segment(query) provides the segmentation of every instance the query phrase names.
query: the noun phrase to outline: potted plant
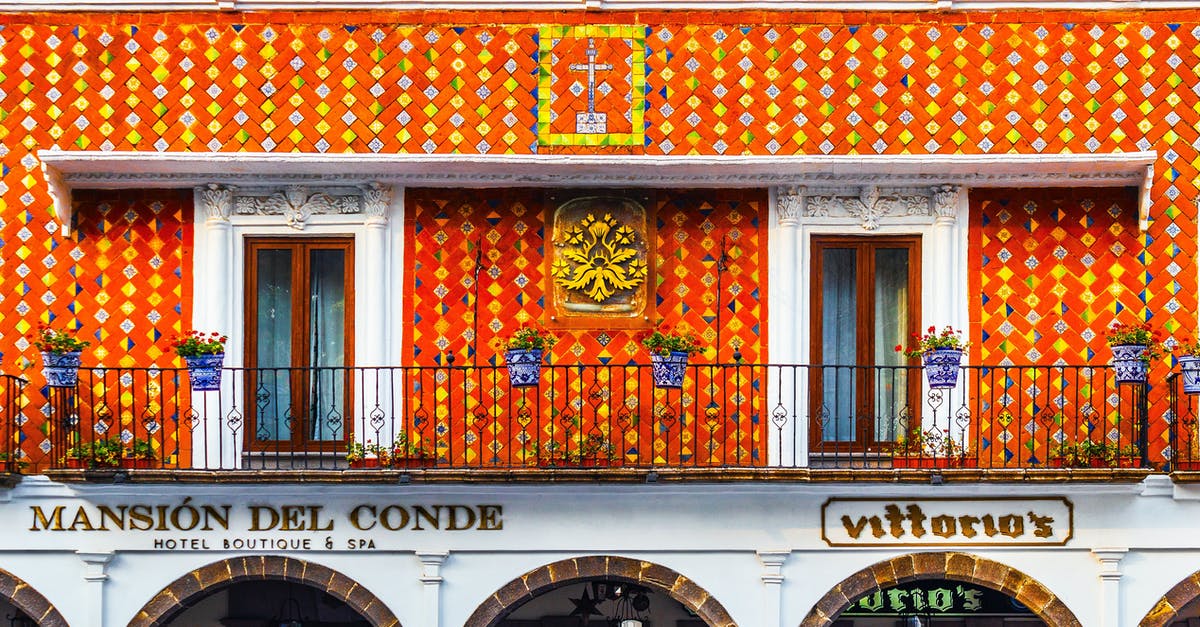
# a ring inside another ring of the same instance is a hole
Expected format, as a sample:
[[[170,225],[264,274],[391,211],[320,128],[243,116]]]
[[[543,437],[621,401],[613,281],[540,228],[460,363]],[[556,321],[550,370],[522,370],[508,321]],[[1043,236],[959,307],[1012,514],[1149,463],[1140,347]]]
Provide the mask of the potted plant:
[[[409,441],[405,433],[401,432],[396,434],[390,452],[391,465],[395,468],[422,468],[434,465],[435,457],[422,447],[420,441]]]
[[[106,438],[76,444],[67,449],[65,460],[67,468],[77,469],[96,468],[117,468],[124,454],[124,445],[117,438]]]
[[[973,468],[978,466],[978,459],[969,456],[963,443],[956,441],[947,428],[939,432],[935,430],[923,431],[919,425],[900,433],[892,450],[892,468],[920,468],[924,469],[943,468]]]
[[[368,439],[365,443],[356,441],[352,441],[348,442],[345,458],[350,468],[354,469],[371,468],[378,468],[383,462],[380,457],[381,448]]]
[[[928,385],[932,389],[945,389],[954,388],[957,384],[963,353],[969,344],[961,339],[961,332],[947,325],[939,333],[934,326],[930,326],[924,334],[913,333],[915,343],[907,348],[897,344],[895,350],[910,358],[921,357]]]
[[[511,385],[515,387],[528,387],[538,385],[540,380],[540,369],[544,352],[552,348],[557,342],[557,337],[545,330],[533,325],[526,324],[510,337],[506,343],[505,362],[509,374]]]
[[[1178,358],[1183,384],[1183,390],[1185,394],[1200,394],[1200,337],[1194,337],[1191,342],[1178,343],[1175,348],[1178,354]]]
[[[1163,355],[1164,348],[1159,331],[1146,322],[1131,324],[1114,322],[1105,332],[1106,341],[1111,348],[1113,356],[1112,361],[1116,383],[1143,384],[1147,383],[1147,374],[1150,361]]]
[[[678,333],[660,330],[655,330],[641,340],[642,345],[649,350],[652,364],[652,376],[655,386],[661,388],[682,388],[689,357],[701,351],[699,340],[691,333]]]
[[[134,438],[123,450],[119,465],[123,468],[143,469],[152,467],[153,463],[157,456],[151,441],[146,439]]]
[[[0,452],[0,466],[7,472],[12,472],[21,473],[30,463],[18,453],[12,454],[5,452]]]
[[[590,434],[585,437],[579,446],[578,459],[580,465],[586,467],[607,467],[620,466],[622,461],[616,453],[616,447],[604,436],[600,434]]]
[[[79,339],[67,331],[60,331],[41,324],[33,343],[41,353],[43,364],[43,373],[49,387],[73,387],[77,385],[82,350],[90,345],[89,341]]]
[[[221,378],[224,355],[224,345],[228,338],[216,332],[207,333],[191,330],[181,337],[173,338],[171,345],[175,352],[186,361],[193,392],[203,392],[219,390],[221,385]]]
[[[1135,468],[1140,466],[1140,452],[1134,444],[1121,447],[1111,442],[1085,440],[1073,443],[1066,442],[1058,444],[1051,453],[1049,466],[1061,468]]]

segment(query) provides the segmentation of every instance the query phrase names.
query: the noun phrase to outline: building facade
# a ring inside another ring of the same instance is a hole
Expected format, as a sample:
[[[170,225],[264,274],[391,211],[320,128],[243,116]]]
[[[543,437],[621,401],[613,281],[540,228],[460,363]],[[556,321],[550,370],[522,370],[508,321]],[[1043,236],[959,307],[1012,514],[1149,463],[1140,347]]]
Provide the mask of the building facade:
[[[1193,540],[1200,452],[1187,346],[1197,342],[1196,178],[1200,140],[1200,12],[1156,5],[783,5],[743,10],[699,2],[685,6],[137,4],[110,6],[10,3],[0,15],[0,329],[5,478],[0,505],[0,608],[14,625],[748,626],[807,625],[1192,625],[1200,621],[1200,545]],[[906,345],[947,328],[968,344],[944,384]],[[1174,350],[1114,364],[1113,325],[1142,326]],[[697,345],[677,382],[644,344],[655,333],[690,335]],[[193,329],[220,347],[219,369],[203,373],[176,348]],[[554,339],[520,371],[508,342],[522,332]],[[82,368],[50,371],[54,341],[83,340]]]

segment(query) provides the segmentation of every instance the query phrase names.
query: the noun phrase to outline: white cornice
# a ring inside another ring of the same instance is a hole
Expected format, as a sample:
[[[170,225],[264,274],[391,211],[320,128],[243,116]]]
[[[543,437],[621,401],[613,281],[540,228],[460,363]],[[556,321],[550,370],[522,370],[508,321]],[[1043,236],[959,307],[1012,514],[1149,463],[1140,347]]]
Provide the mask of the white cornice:
[[[42,150],[37,153],[64,229],[71,222],[70,190],[74,188],[103,188],[193,187],[212,183],[224,185],[363,185],[381,183],[401,187],[643,187],[678,188],[825,187],[876,185],[894,187],[944,185],[960,185],[968,187],[1136,186],[1142,189],[1141,220],[1147,220],[1149,186],[1157,153],[1059,154],[820,156],[736,156],[468,155],[268,153],[158,153]]]
[[[138,1],[78,0],[63,2],[40,0],[7,0],[0,3],[0,12],[137,11],[178,11],[211,10],[228,11],[299,10],[385,10],[392,11],[471,10],[622,11],[635,10],[691,10],[868,11],[987,11],[1011,9],[1020,10],[1070,10],[1075,11],[1177,9],[1195,8],[1195,1],[1185,0],[877,0],[865,2],[850,0],[523,0],[519,3],[508,0],[419,0],[401,1],[379,0],[148,0]]]

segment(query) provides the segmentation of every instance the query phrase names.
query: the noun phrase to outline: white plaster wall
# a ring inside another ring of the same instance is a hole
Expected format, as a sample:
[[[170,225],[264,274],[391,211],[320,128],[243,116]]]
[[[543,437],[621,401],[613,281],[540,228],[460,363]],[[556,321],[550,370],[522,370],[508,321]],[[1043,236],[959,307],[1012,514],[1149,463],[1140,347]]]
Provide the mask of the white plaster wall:
[[[662,564],[692,579],[723,604],[740,626],[768,627],[764,572],[756,551],[791,551],[783,567],[781,627],[795,627],[827,591],[845,578],[874,563],[918,549],[887,547],[834,549],[821,540],[820,507],[830,496],[883,498],[1068,497],[1074,505],[1074,536],[1065,547],[929,547],[973,553],[1024,571],[1061,598],[1085,625],[1135,625],[1164,592],[1200,568],[1200,535],[1194,532],[1200,505],[1191,489],[1173,490],[1158,477],[1153,485],[1123,484],[794,484],[783,483],[611,485],[442,485],[374,486],[330,485],[57,485],[36,477],[11,490],[0,504],[0,564],[46,596],[73,625],[125,625],[153,595],[178,577],[209,563],[252,552],[153,550],[152,538],[244,536],[244,519],[233,516],[232,531],[203,534],[115,531],[31,531],[31,505],[150,503],[178,504],[187,495],[196,503],[269,504],[322,504],[338,526],[334,534],[375,538],[379,548],[365,552],[318,548],[304,552],[267,552],[323,564],[357,581],[384,601],[407,627],[449,627],[461,625],[485,598],[514,578],[548,563],[581,555],[610,554]],[[348,532],[344,512],[358,503],[443,504],[502,504],[503,531]],[[1120,564],[1120,621],[1111,624],[1103,619],[1101,565],[1091,550],[1108,547],[1130,549]],[[416,551],[448,551],[442,570],[440,625],[424,623],[422,571]],[[116,552],[106,571],[103,621],[89,615],[84,565],[75,551]],[[293,532],[279,535],[322,537],[327,533]]]

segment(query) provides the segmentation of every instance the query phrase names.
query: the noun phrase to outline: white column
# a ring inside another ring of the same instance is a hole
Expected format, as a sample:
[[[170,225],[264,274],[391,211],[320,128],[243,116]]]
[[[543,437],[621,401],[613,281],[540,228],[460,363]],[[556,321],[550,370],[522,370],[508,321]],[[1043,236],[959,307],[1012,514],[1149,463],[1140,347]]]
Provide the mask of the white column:
[[[421,561],[421,573],[420,580],[423,584],[422,603],[425,620],[421,623],[427,627],[440,627],[441,623],[440,610],[440,588],[444,578],[440,574],[441,567],[448,556],[448,551],[440,552],[417,552],[416,556]]]
[[[87,625],[94,627],[103,627],[105,614],[104,593],[104,583],[108,578],[106,570],[109,563],[114,556],[114,552],[92,552],[76,551],[77,556],[84,562],[84,574],[85,586],[83,592],[86,598],[87,616]]]
[[[782,567],[790,555],[790,551],[776,550],[769,551],[759,550],[757,555],[764,568],[761,577],[764,584],[763,601],[763,626],[768,627],[782,627],[782,584],[784,580],[782,573]]]
[[[933,198],[935,217],[931,231],[929,257],[934,263],[927,273],[936,281],[925,285],[937,285],[936,289],[924,289],[926,300],[923,308],[924,326],[936,325],[939,329],[947,324],[965,331],[966,320],[966,267],[956,253],[959,249],[958,240],[964,230],[960,228],[958,216],[967,214],[962,204],[967,200],[961,187],[953,185],[939,185],[933,187]]]
[[[233,188],[211,183],[194,189],[195,209],[198,217],[204,216],[203,224],[197,221],[198,228],[195,236],[197,252],[193,302],[203,304],[194,310],[191,328],[204,331],[216,331],[236,338],[241,336],[233,327],[232,304],[229,296],[230,286],[241,284],[232,277],[233,232],[230,219],[233,209]],[[237,444],[222,426],[221,413],[216,392],[193,394],[193,409],[201,416],[199,429],[203,436],[193,438],[193,466],[206,468],[235,467],[238,462],[236,448]],[[230,357],[235,348],[227,344],[226,365],[230,365]],[[229,382],[225,381],[224,395],[231,393]],[[222,442],[222,437],[229,437],[228,441]]]
[[[358,318],[355,365],[366,368],[358,371],[356,384],[367,394],[358,400],[367,406],[358,407],[354,415],[360,417],[352,427],[355,439],[361,443],[373,440],[386,447],[393,443],[399,425],[394,423],[396,416],[383,417],[384,423],[376,423],[371,418],[383,409],[392,407],[392,388],[401,381],[399,374],[371,368],[391,365],[389,351],[392,341],[389,332],[388,294],[392,269],[388,265],[388,233],[392,195],[392,187],[376,183],[371,183],[363,187],[364,230],[361,243],[361,251],[356,257],[357,304],[356,313]]]
[[[1100,564],[1099,576],[1101,584],[1101,592],[1099,599],[1101,620],[1100,627],[1119,627],[1121,614],[1120,593],[1120,582],[1122,575],[1119,564],[1129,549],[1123,548],[1096,548],[1091,551]]]
[[[365,283],[356,291],[363,310],[362,318],[364,342],[358,343],[358,366],[380,366],[387,365],[386,347],[389,345],[386,300],[389,282],[389,269],[387,265],[387,233],[392,195],[391,187],[373,182],[363,190],[363,207],[365,215],[365,229],[362,256],[359,262],[363,264]]]
[[[768,248],[768,282],[770,286],[768,308],[773,319],[780,322],[770,327],[767,355],[771,364],[798,364],[806,361],[800,352],[803,315],[799,291],[802,268],[800,232],[799,225],[805,190],[802,186],[772,189]],[[803,404],[797,395],[806,387],[796,378],[805,374],[797,369],[771,370],[768,384],[769,408],[768,458],[771,465],[807,466],[808,424],[800,409]],[[778,418],[774,414],[777,406],[774,399],[781,399],[778,408],[786,413]],[[786,421],[781,433],[776,422],[777,418]]]

